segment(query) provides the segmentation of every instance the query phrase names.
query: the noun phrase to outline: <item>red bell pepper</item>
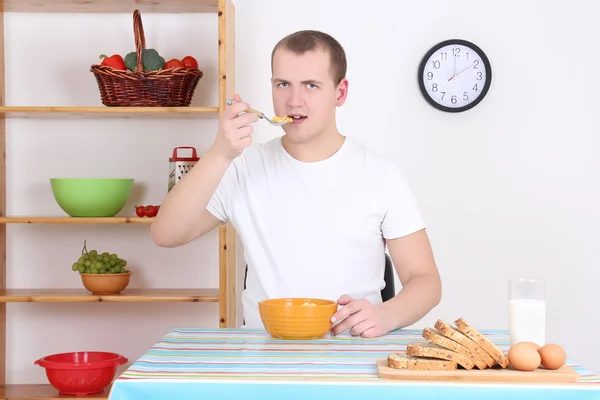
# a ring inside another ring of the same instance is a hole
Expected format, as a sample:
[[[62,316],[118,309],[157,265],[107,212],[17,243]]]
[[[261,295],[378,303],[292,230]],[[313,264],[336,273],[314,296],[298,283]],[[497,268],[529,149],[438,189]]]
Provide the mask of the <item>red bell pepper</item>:
[[[103,54],[99,56],[103,60],[101,64],[103,66],[109,66],[115,69],[120,70],[126,70],[126,67],[123,59],[120,55],[116,54],[110,57],[107,56]]]

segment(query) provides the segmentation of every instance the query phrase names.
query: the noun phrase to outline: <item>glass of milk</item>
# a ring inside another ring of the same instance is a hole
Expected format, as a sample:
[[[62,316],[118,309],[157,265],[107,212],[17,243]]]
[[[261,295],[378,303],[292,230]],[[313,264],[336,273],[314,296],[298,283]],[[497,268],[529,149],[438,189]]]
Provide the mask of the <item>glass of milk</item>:
[[[523,341],[528,341],[533,342],[542,347],[545,343],[546,319],[545,281],[537,278],[512,278],[509,282],[509,328],[510,346]]]

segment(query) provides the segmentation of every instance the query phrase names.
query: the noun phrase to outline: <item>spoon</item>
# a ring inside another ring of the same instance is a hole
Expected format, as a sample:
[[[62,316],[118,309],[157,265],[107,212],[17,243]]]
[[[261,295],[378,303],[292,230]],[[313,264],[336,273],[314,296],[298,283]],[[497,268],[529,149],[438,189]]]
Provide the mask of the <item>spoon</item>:
[[[276,116],[271,119],[265,116],[265,114],[259,111],[250,108],[245,112],[251,112],[256,114],[260,117],[258,118],[264,119],[270,123],[272,125],[277,126],[281,126],[285,124],[289,123],[293,121],[292,118],[286,117],[278,117]],[[226,102],[227,106],[231,106],[232,102],[233,103],[232,99],[227,99]]]

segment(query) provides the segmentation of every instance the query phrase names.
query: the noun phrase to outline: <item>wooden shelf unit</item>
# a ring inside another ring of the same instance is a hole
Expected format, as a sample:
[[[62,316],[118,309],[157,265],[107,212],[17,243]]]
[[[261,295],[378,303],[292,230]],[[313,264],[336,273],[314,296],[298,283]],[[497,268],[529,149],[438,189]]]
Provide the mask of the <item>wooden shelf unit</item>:
[[[0,303],[23,302],[47,302],[60,303],[121,302],[219,302],[220,298],[219,289],[159,289],[126,289],[118,295],[95,295],[84,289],[0,289]]]
[[[6,154],[6,118],[96,118],[100,117],[117,118],[218,118],[226,108],[226,99],[233,96],[235,84],[234,45],[235,11],[232,0],[154,0],[150,1],[130,0],[0,0],[0,37],[0,154]],[[9,106],[5,104],[5,89],[4,46],[5,38],[9,33],[4,34],[4,12],[40,13],[126,13],[131,15],[136,8],[142,13],[214,13],[218,21],[218,77],[218,105],[201,107],[171,107],[167,108],[149,107],[115,107],[79,106],[59,107],[34,105],[30,106]],[[19,302],[219,302],[219,324],[220,328],[235,327],[236,320],[236,233],[231,225],[219,226],[219,287],[215,289],[127,289],[119,295],[107,296],[95,296],[83,289],[6,289],[6,244],[7,224],[150,224],[154,219],[136,217],[88,218],[24,216],[6,216],[6,157],[0,157],[0,399],[23,400],[38,399],[75,398],[71,396],[62,396],[49,384],[26,384],[6,385],[6,303]],[[107,399],[109,391],[109,387],[103,393],[79,398]]]
[[[154,218],[144,217],[72,217],[67,216],[55,217],[35,217],[15,216],[13,217],[0,217],[0,224],[151,224],[154,220]]]
[[[0,0],[5,12],[52,13],[132,13],[134,9],[139,9],[142,14],[147,13],[216,13],[221,10],[217,0],[105,0]]]
[[[81,107],[63,106],[59,107],[51,106],[0,106],[0,116],[7,118],[67,118],[71,117],[82,118],[90,117],[95,118],[103,117],[106,118],[140,118],[144,117],[161,118],[206,118],[217,117],[219,113],[219,107],[113,107],[95,106]]]
[[[49,384],[18,384],[14,385],[0,385],[0,399],[15,400],[26,400],[33,399],[38,400],[67,399],[93,399],[106,400],[110,391],[110,386],[105,389],[103,393],[80,397],[69,395],[62,395],[58,394],[57,390]]]

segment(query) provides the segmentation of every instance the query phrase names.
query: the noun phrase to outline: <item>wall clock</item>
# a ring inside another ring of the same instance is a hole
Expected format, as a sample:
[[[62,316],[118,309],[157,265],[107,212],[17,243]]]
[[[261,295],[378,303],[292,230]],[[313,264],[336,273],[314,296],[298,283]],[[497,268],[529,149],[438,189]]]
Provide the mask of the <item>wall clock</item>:
[[[433,107],[446,112],[460,112],[468,110],[474,107],[482,101],[490,88],[492,73],[490,62],[485,53],[475,44],[465,40],[457,39],[451,39],[439,43],[432,47],[424,56],[419,66],[418,73],[419,86],[424,97]]]

